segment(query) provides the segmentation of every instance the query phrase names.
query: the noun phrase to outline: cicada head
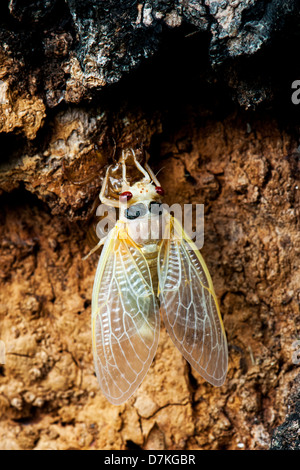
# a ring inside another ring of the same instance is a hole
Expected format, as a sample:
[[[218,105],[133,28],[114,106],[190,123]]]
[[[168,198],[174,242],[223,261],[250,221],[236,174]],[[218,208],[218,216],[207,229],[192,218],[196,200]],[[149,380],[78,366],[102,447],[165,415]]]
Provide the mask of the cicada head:
[[[151,180],[144,180],[127,187],[120,195],[120,219],[130,224],[136,224],[147,223],[147,219],[155,219],[162,215],[161,208],[161,200],[163,192],[162,188]]]
[[[128,186],[125,191],[122,192],[119,197],[120,205],[124,204],[129,205],[135,204],[136,202],[147,201],[153,201],[161,199],[161,193],[157,192],[155,184],[154,185],[152,181],[148,182],[141,181],[136,183],[132,186]]]
[[[157,240],[161,231],[162,215],[163,211],[161,202],[164,192],[159,182],[146,162],[143,166],[137,158],[134,151],[132,149],[121,152],[123,153],[117,164],[108,168],[105,180],[100,195],[101,202],[107,205],[111,205],[119,208],[119,220],[126,224],[128,232],[132,239],[141,244],[150,243],[153,239]]]

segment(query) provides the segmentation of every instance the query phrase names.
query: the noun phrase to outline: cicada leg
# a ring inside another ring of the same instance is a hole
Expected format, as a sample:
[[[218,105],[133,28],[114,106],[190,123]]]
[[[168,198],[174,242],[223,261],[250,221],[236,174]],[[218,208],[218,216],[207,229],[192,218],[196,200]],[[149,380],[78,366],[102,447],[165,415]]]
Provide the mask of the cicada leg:
[[[99,196],[101,202],[104,204],[109,205],[107,206],[119,207],[119,202],[118,200],[114,200],[105,196],[105,192],[107,188],[108,183],[109,171],[112,165],[110,165],[107,169],[106,173],[102,186]]]
[[[145,167],[150,176],[152,180],[158,188],[159,186],[160,188],[160,184],[158,180],[153,172],[147,163],[145,163]]]
[[[144,177],[143,182],[150,182],[151,179],[148,173],[138,161],[136,157],[135,153],[133,149],[130,149],[133,159],[135,166]],[[122,175],[123,183],[125,183],[125,185],[129,186],[129,184],[127,180],[126,169],[126,155],[124,150],[123,150],[121,159],[122,167]]]
[[[102,245],[104,245],[105,242],[107,238],[107,234],[106,236],[102,238],[96,246],[91,250],[90,251],[87,255],[82,258],[84,260],[85,260],[91,255],[97,251]]]

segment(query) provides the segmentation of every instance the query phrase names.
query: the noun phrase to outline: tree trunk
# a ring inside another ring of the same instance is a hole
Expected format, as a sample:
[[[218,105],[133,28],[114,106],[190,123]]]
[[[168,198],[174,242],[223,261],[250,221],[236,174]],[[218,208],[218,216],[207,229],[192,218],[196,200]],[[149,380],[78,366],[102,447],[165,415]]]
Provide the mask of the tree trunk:
[[[89,0],[31,0],[12,0],[0,3],[0,221],[0,449],[259,449],[280,448],[299,449],[299,335],[299,119],[298,96],[299,62],[294,57],[300,26],[299,1],[234,1],[149,0],[145,3]],[[214,283],[228,339],[229,365],[226,384],[216,389],[191,368],[176,349],[162,325],[157,353],[143,383],[125,405],[110,405],[99,389],[93,366],[90,325],[92,285],[100,253],[82,261],[94,243],[94,210],[107,165],[112,162],[115,149],[145,147],[151,167],[165,190],[167,204],[205,204],[205,238],[202,250]]]

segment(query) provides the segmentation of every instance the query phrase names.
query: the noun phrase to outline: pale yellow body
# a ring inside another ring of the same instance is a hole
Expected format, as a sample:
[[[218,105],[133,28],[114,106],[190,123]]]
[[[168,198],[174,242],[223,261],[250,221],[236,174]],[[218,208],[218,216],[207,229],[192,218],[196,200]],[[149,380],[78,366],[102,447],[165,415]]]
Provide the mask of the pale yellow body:
[[[106,238],[99,262],[95,278],[92,301],[92,331],[95,368],[99,383],[105,396],[114,404],[120,404],[127,400],[137,388],[148,371],[156,351],[159,338],[160,311],[168,332],[175,345],[192,366],[207,380],[214,385],[221,386],[224,382],[227,371],[227,345],[225,332],[211,278],[204,260],[177,220],[164,211],[157,215],[153,215],[151,203],[159,204],[160,198],[155,190],[159,184],[148,166],[145,171],[136,161],[138,169],[142,168],[143,180],[130,186],[126,179],[126,160],[124,156],[122,191],[130,191],[130,204],[120,204],[120,219]],[[109,199],[104,195],[107,176],[101,194],[102,202],[108,203]],[[136,215],[135,206],[142,212],[141,216]]]

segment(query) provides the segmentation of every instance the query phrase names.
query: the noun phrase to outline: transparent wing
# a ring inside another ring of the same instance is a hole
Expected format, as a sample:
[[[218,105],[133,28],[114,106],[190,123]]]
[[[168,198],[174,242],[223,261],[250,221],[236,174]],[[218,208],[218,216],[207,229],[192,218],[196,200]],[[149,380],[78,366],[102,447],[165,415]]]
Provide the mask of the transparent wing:
[[[99,262],[94,284],[92,303],[92,330],[93,350],[96,373],[101,389],[108,400],[114,404],[120,404],[126,401],[141,383],[150,366],[157,348],[159,333],[159,312],[155,296],[153,292],[150,272],[144,255],[138,247],[127,235],[123,240],[117,225],[111,232],[104,246]]]
[[[226,337],[217,301],[210,276],[206,265],[201,255],[194,244],[185,233],[177,220],[170,216],[169,239],[164,239],[160,248],[158,260],[159,294],[163,318],[167,329],[174,343],[191,365],[209,382],[214,385],[219,386],[224,383],[227,371],[228,354]]]

